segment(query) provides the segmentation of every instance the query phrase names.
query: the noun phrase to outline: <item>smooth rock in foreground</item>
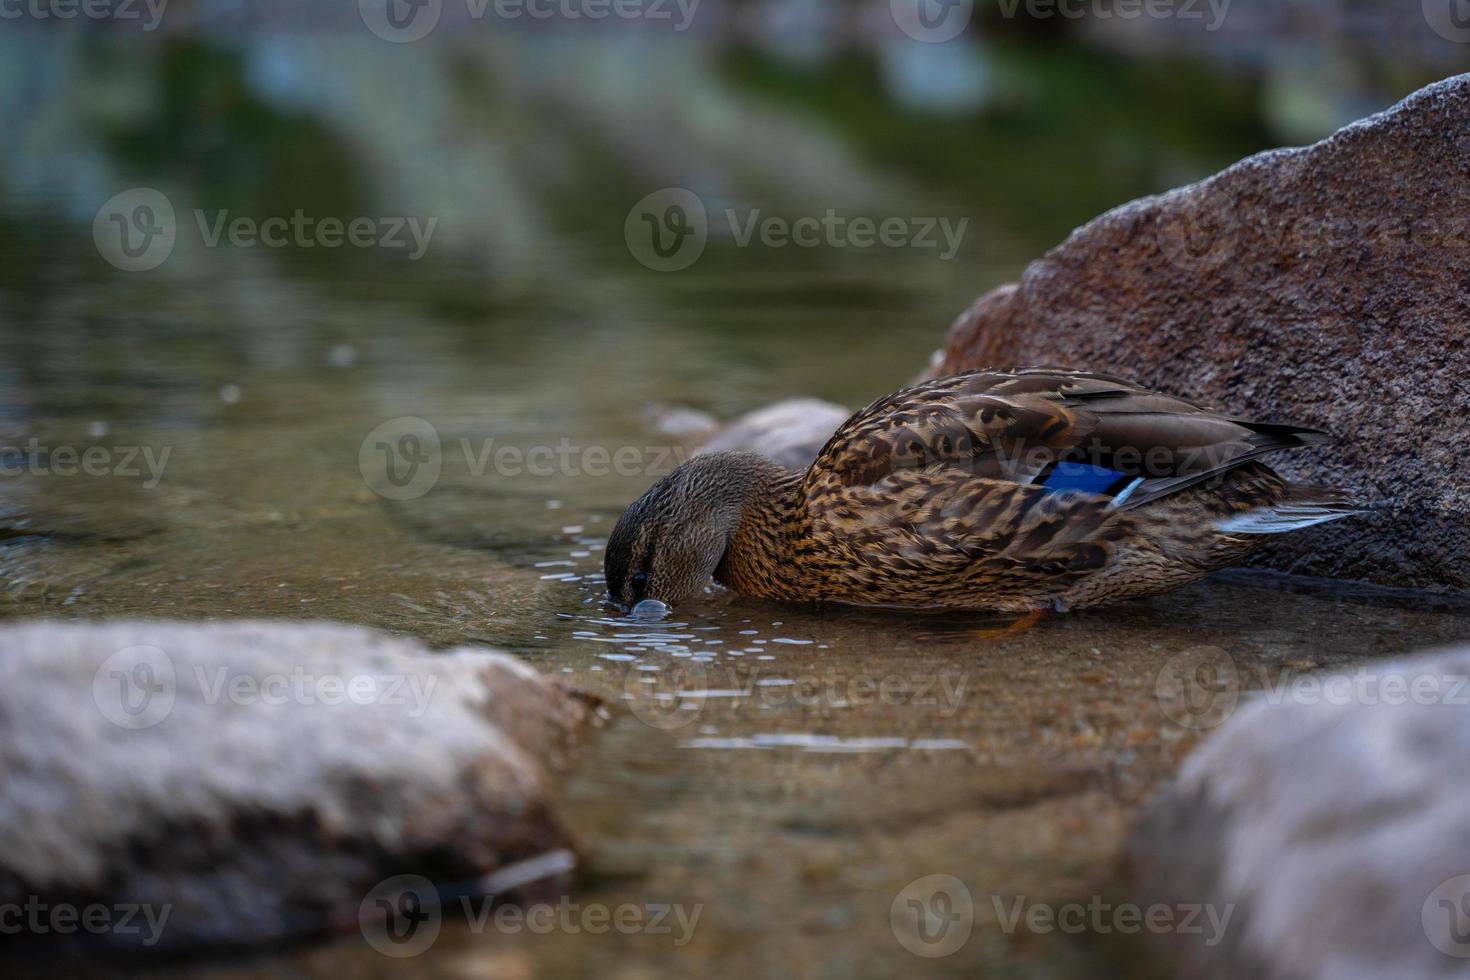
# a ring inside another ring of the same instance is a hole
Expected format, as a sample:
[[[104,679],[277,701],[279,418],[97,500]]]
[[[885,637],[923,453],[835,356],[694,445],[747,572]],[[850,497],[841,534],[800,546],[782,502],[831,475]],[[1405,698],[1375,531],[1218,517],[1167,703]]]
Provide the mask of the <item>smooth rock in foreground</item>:
[[[1393,664],[1371,664],[1330,679],[1312,674],[1282,688],[1286,697],[1259,700],[1242,708],[1187,759],[1178,778],[1150,806],[1132,840],[1130,858],[1145,905],[1209,903],[1220,917],[1233,905],[1223,940],[1209,946],[1206,934],[1174,935],[1188,975],[1273,980],[1436,980],[1470,974],[1470,647]]]
[[[790,399],[752,411],[732,422],[700,447],[699,452],[745,451],[763,454],[791,470],[806,470],[835,431],[851,414],[850,410],[830,402],[812,398]]]
[[[1470,74],[1437,84],[1313,147],[1260,153],[1204,182],[1125,205],[1085,225],[1027,270],[1021,281],[983,296],[952,328],[937,374],[993,366],[1048,364],[1106,370],[1253,418],[1278,419],[1327,428],[1342,440],[1338,448],[1293,457],[1296,476],[1358,490],[1376,513],[1276,539],[1262,555],[1275,568],[1401,586],[1470,589],[1470,481],[1465,481],[1465,448],[1470,435],[1470,221]]]
[[[363,898],[385,877],[414,872],[442,882],[472,882],[505,866],[574,846],[549,803],[549,771],[558,765],[576,729],[595,715],[592,705],[508,655],[469,648],[431,653],[416,642],[348,626],[299,623],[35,623],[0,627],[0,902],[141,907],[166,918],[159,929],[136,917],[137,932],[109,929],[94,937],[103,943],[171,948],[257,942],[355,924]]]

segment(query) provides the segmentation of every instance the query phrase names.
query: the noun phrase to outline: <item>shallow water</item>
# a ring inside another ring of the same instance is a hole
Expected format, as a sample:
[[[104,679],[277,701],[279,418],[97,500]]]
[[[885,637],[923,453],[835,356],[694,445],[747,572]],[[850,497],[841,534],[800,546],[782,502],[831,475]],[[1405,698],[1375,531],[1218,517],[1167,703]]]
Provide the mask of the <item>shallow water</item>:
[[[9,468],[0,483],[0,617],[318,618],[368,624],[435,644],[494,644],[607,699],[613,715],[562,785],[566,814],[591,855],[575,903],[699,908],[692,935],[482,932],[452,921],[431,951],[408,962],[383,958],[356,937],[263,954],[242,966],[184,962],[159,971],[202,975],[717,976],[1149,976],[1148,958],[1119,937],[1004,932],[994,903],[1060,903],[1113,893],[1130,815],[1244,690],[1316,670],[1461,640],[1470,630],[1465,610],[1251,576],[1222,577],[1147,603],[1052,618],[1010,635],[1003,620],[777,605],[718,592],[656,624],[622,619],[601,600],[600,549],[620,509],[689,447],[651,425],[652,406],[691,406],[724,418],[788,395],[818,395],[856,407],[917,375],[953,314],[1093,212],[1254,150],[1246,135],[1149,129],[1148,106],[1135,107],[1114,176],[1092,176],[1073,200],[1021,199],[930,177],[936,161],[897,167],[845,115],[825,119],[786,72],[743,59],[726,73],[655,50],[642,64],[655,80],[692,89],[691,100],[788,134],[771,161],[740,155],[730,134],[689,133],[611,84],[615,66],[584,58],[573,81],[515,75],[542,54],[528,48],[410,52],[278,36],[160,56],[127,48],[102,67],[125,92],[93,113],[45,102],[64,144],[108,135],[43,174],[11,174],[0,231],[0,428]],[[663,275],[637,265],[621,237],[627,207],[683,172],[737,201],[801,212],[974,216],[978,229],[949,263],[928,252],[743,249],[721,240],[691,269]],[[188,238],[156,274],[121,275],[102,263],[89,236],[95,202],[139,182],[167,188],[176,205],[272,215],[315,204],[318,214],[437,214],[442,244],[417,263],[369,252],[211,248]],[[975,931],[952,956],[922,959],[903,947],[889,920],[911,883],[937,873],[958,877],[974,899]],[[950,134],[957,155],[978,144],[1046,156],[1052,147],[1026,139],[1027,116],[1001,114],[991,130]],[[139,91],[166,76],[169,111],[129,108],[125,81]],[[105,475],[68,474],[64,450],[103,450]],[[618,132],[583,115],[598,99],[627,113]],[[443,140],[477,164],[462,171],[433,162]],[[75,55],[64,45],[44,53],[59,67]],[[784,198],[758,196],[778,179]]]

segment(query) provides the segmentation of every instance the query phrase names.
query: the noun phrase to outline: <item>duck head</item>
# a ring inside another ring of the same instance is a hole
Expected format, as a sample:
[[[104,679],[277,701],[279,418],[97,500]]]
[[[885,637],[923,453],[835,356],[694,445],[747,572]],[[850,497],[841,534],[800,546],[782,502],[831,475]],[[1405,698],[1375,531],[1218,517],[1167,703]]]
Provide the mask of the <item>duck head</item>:
[[[768,458],[753,453],[713,453],[694,457],[655,484],[626,510],[612,530],[605,552],[604,571],[610,598],[628,608],[651,598],[672,606],[703,591],[729,550],[749,504],[771,480],[787,472]]]

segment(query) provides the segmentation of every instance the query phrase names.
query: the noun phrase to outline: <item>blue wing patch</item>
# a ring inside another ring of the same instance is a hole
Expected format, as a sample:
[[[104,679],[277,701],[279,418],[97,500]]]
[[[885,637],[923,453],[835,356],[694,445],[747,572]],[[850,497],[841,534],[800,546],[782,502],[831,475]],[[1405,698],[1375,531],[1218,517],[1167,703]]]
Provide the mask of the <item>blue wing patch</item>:
[[[1114,502],[1119,504],[1140,480],[1124,473],[1103,467],[1069,461],[1058,461],[1041,475],[1037,482],[1049,493],[1076,491],[1119,498]]]

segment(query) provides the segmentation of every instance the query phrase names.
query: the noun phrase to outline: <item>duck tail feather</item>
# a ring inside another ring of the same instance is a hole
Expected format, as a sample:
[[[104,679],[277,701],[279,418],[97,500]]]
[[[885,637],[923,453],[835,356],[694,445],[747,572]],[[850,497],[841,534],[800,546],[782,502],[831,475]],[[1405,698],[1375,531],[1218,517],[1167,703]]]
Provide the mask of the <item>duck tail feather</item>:
[[[1283,533],[1369,512],[1367,508],[1353,501],[1349,494],[1339,489],[1302,484],[1288,486],[1288,493],[1283,499],[1270,505],[1253,509],[1217,522],[1215,526],[1220,533],[1235,535],[1270,535]]]

